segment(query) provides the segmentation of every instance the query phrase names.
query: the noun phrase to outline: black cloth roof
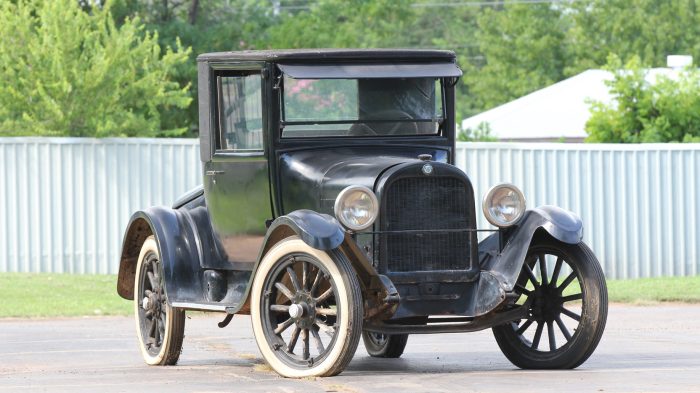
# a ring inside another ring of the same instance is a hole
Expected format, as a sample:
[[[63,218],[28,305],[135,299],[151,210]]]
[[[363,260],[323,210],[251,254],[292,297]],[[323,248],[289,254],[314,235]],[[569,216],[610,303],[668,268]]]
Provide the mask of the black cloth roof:
[[[288,49],[282,50],[241,51],[208,53],[199,55],[197,59],[202,62],[249,61],[274,61],[304,62],[315,61],[354,60],[360,61],[377,60],[385,61],[389,60],[404,61],[408,60],[433,61],[455,61],[455,53],[451,51],[418,49]]]

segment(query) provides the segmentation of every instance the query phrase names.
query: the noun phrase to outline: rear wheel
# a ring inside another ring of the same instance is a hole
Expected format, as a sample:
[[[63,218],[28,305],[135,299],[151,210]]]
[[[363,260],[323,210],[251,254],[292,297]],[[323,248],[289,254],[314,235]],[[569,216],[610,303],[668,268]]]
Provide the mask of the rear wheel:
[[[285,377],[331,376],[340,373],[352,359],[358,345],[362,326],[362,295],[356,274],[343,254],[336,251],[326,252],[311,248],[296,236],[280,242],[267,253],[258,267],[251,291],[251,316],[255,338],[264,358],[275,371]]]
[[[528,318],[492,328],[495,338],[504,355],[516,366],[527,369],[568,369],[578,367],[593,353],[603,334],[607,316],[607,290],[604,276],[600,264],[590,249],[583,243],[572,245],[560,242],[548,236],[543,236],[532,242],[514,291],[521,295],[516,304],[528,304]]]
[[[145,362],[150,365],[175,365],[180,355],[184,335],[185,315],[184,310],[174,308],[168,305],[164,283],[163,267],[160,258],[157,244],[154,237],[150,235],[142,246],[138,260],[136,271],[134,294],[134,303],[135,319],[138,341]]]
[[[369,355],[373,357],[386,358],[399,358],[403,353],[407,344],[408,334],[395,334],[391,335],[372,332],[364,331],[362,336],[365,347]]]

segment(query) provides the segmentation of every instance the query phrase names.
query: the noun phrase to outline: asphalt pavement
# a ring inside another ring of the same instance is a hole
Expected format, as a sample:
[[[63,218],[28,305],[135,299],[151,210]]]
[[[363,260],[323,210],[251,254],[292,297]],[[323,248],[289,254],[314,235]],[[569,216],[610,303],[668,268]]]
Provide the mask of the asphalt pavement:
[[[126,317],[101,317],[58,319],[0,319],[0,391],[19,392],[41,391],[58,392],[396,392],[700,392],[700,306],[683,305],[637,306],[611,305],[607,329],[597,350],[587,362],[576,370],[558,371],[523,371],[512,366],[502,354],[489,331],[475,333],[410,336],[405,355],[399,359],[374,359],[369,357],[361,345],[349,367],[337,377],[294,380],[279,377],[265,365],[255,344],[248,316],[236,316],[226,329],[218,329],[218,316],[194,314],[187,319],[183,351],[177,367],[148,367],[141,359],[137,346],[133,319]]]

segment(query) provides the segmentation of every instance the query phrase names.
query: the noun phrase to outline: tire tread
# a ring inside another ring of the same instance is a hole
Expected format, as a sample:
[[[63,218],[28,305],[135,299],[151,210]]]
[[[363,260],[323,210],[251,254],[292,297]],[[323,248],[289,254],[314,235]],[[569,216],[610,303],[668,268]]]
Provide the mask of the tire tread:
[[[169,306],[170,310],[168,311],[173,313],[173,321],[170,332],[171,336],[171,341],[163,360],[163,365],[175,365],[178,361],[182,350],[182,346],[184,339],[185,315],[185,311],[177,308],[173,308]]]
[[[342,354],[333,367],[321,376],[334,376],[340,374],[347,366],[353,358],[358,346],[362,331],[363,315],[363,305],[361,288],[356,274],[350,262],[344,254],[337,250],[333,250],[329,254],[338,265],[339,270],[346,280],[351,300],[349,314],[348,314],[350,322],[348,329],[348,338],[345,342]]]

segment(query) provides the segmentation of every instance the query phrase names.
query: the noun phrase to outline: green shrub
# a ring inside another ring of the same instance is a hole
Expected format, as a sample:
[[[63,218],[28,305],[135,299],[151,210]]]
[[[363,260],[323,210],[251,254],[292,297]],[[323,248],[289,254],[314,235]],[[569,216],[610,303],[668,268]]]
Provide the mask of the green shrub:
[[[613,100],[611,104],[592,101],[590,120],[585,124],[589,142],[637,143],[648,142],[700,142],[700,73],[695,69],[690,68],[680,72],[676,78],[659,76],[654,84],[646,80],[647,71],[641,67],[639,57],[634,57],[624,65],[617,56],[610,56],[607,67],[614,74],[613,80],[607,82]]]
[[[175,49],[168,48],[162,51],[156,34],[145,32],[139,18],[127,19],[117,28],[108,7],[93,7],[86,13],[75,0],[20,0],[0,3],[0,84],[0,135],[95,136],[150,136],[179,134],[186,131],[186,126],[169,130],[161,130],[161,110],[170,107],[186,107],[191,100],[187,91],[189,87],[182,88],[170,79],[172,69],[187,59],[189,51],[177,44]]]

